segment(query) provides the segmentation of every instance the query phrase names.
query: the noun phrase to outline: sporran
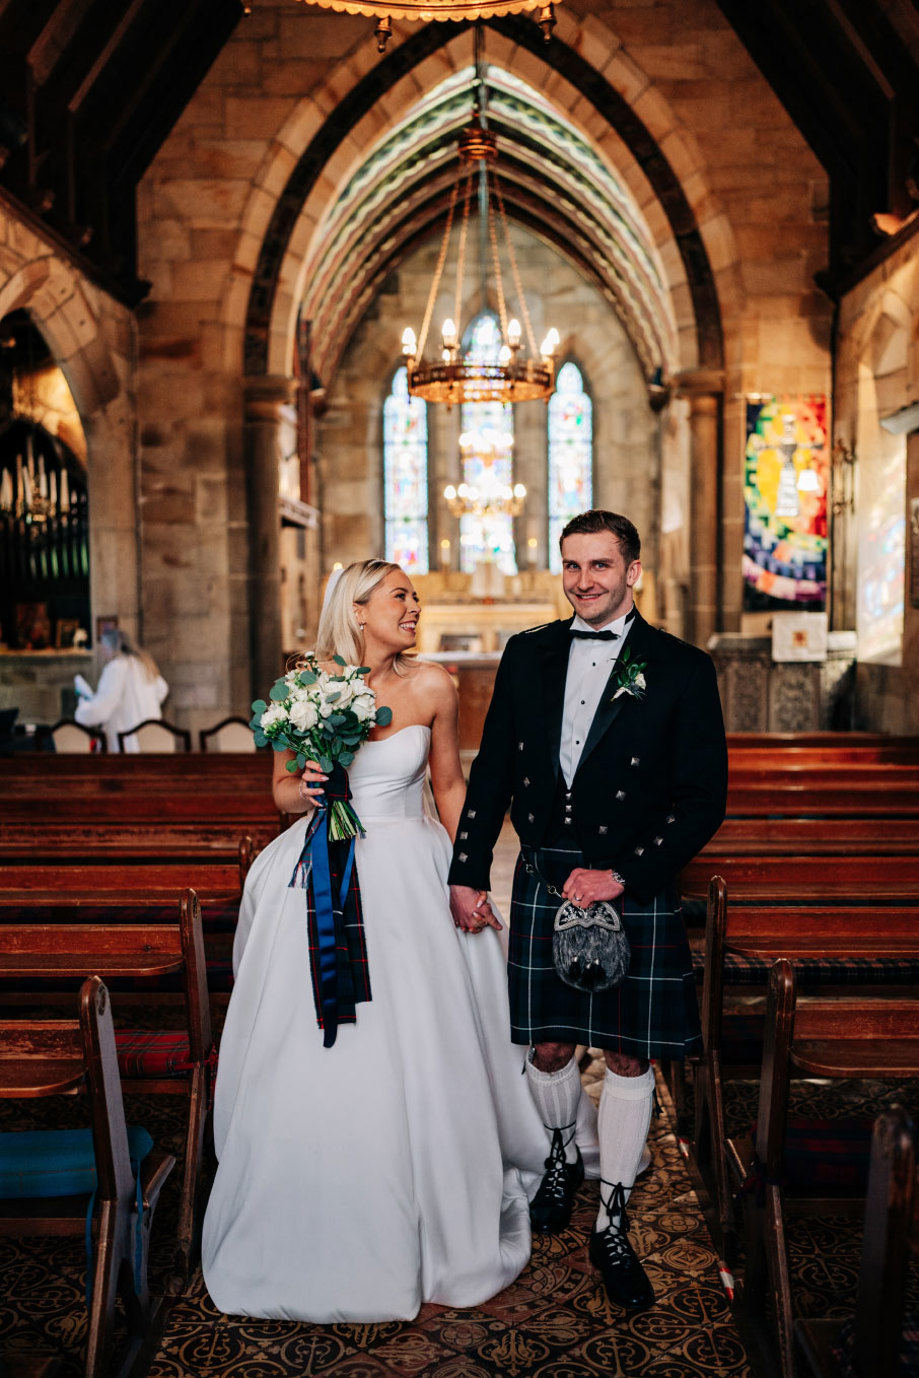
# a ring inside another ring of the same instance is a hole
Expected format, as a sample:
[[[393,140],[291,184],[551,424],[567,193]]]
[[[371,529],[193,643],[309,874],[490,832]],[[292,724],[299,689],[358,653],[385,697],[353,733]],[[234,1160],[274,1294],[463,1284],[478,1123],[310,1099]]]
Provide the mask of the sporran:
[[[574,989],[591,994],[609,990],[619,985],[628,973],[630,962],[630,944],[622,923],[621,913],[614,902],[602,900],[592,902],[585,909],[568,899],[556,911],[553,929],[553,960],[560,979]]]

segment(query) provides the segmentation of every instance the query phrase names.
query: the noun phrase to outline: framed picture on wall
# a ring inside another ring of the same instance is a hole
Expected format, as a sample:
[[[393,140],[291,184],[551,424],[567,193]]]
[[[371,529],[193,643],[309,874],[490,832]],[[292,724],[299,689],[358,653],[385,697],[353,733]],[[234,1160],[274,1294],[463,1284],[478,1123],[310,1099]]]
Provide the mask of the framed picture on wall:
[[[74,636],[79,626],[79,619],[74,619],[61,618],[57,620],[55,632],[55,647],[60,648],[72,648],[74,640]]]
[[[22,650],[47,648],[51,643],[51,625],[46,602],[27,602],[15,604],[16,639],[18,648]]]
[[[118,619],[117,615],[110,615],[97,617],[96,622],[96,636],[97,642],[104,632],[118,628]]]

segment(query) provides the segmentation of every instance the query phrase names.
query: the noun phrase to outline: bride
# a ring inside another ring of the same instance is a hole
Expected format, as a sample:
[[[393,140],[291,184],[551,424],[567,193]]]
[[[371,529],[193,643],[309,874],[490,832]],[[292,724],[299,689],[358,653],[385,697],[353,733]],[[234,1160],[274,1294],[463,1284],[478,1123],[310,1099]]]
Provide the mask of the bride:
[[[409,578],[394,564],[371,559],[343,571],[319,621],[317,657],[367,665],[378,704],[392,708],[392,722],[362,745],[348,771],[354,806],[367,831],[355,849],[372,998],[356,1006],[356,1022],[341,1024],[334,1047],[325,1050],[314,1007],[304,890],[290,887],[304,841],[307,817],[303,816],[259,855],[248,876],[234,948],[235,985],[221,1042],[213,1126],[219,1166],[205,1219],[202,1248],[204,1280],[215,1304],[225,1313],[329,1323],[413,1318],[424,1301],[471,1307],[496,1294],[519,1274],[531,1254],[528,1203],[542,1176],[548,1143],[522,1071],[525,1050],[510,1044],[504,956],[493,916],[473,933],[456,930],[450,915],[446,877],[465,790],[458,754],[456,691],[442,668],[405,656],[415,643],[420,603]],[[307,815],[321,797],[323,774],[310,764],[300,777],[286,772],[287,752],[275,756],[274,797],[280,810]],[[422,792],[428,767],[440,821],[425,815]]]

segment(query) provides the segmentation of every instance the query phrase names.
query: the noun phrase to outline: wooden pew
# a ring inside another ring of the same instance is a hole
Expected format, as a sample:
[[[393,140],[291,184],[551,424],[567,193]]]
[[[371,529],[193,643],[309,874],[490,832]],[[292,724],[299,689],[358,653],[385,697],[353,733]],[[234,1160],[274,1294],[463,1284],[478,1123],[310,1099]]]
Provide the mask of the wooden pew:
[[[116,1031],[116,1044],[123,1089],[140,1094],[183,1095],[187,1100],[183,1170],[176,1244],[176,1262],[180,1275],[187,1279],[193,1263],[199,1228],[197,1203],[201,1194],[205,1128],[211,1105],[211,1087],[216,1058],[212,1032],[200,909],[194,891],[186,890],[179,899],[173,923],[0,923],[0,1006],[58,1003],[54,998],[68,999],[90,973],[102,976],[110,987],[120,985],[130,993],[138,982],[150,989],[167,976],[181,979],[183,999],[183,1026],[179,1031],[130,1028]],[[124,1000],[136,1006],[129,993]]]
[[[843,1378],[851,1370],[857,1378],[899,1378],[904,1371],[901,1356],[905,1326],[906,1277],[909,1255],[919,1253],[919,1175],[917,1171],[916,1131],[912,1120],[902,1108],[895,1107],[878,1116],[873,1131],[863,1239],[854,1315],[850,1323],[835,1319],[799,1319],[794,1322],[794,1332],[805,1369],[815,1378]]]
[[[706,898],[712,873],[717,870],[728,884],[733,902],[799,903],[807,899],[823,904],[830,897],[836,902],[847,898],[849,903],[867,902],[877,904],[902,902],[919,893],[919,855],[889,855],[880,860],[872,855],[825,855],[757,856],[702,853],[685,868],[679,878],[680,893],[685,898]]]
[[[791,961],[779,958],[770,974],[763,1057],[755,1135],[729,1139],[726,1146],[731,1173],[743,1193],[746,1251],[743,1297],[751,1314],[762,1310],[767,1279],[774,1305],[774,1327],[782,1378],[794,1378],[793,1317],[785,1229],[788,1213],[836,1213],[855,1200],[863,1204],[864,1189],[818,1183],[797,1187],[792,1179],[786,1151],[789,1087],[792,1076],[869,1079],[919,1077],[919,998],[901,999],[858,997],[796,999],[795,973]]]
[[[845,817],[813,818],[782,817],[769,819],[728,817],[699,855],[718,869],[717,858],[739,856],[850,855],[883,856],[899,854],[919,855],[919,822],[914,818]]]
[[[140,1220],[138,1216],[138,1196],[131,1164],[108,993],[99,976],[84,981],[79,997],[79,1020],[23,1021],[5,1025],[0,1053],[0,1097],[20,1099],[76,1092],[86,1082],[97,1181],[94,1220],[93,1270],[85,1367],[86,1378],[125,1378],[157,1324],[158,1308],[148,1291],[147,1268],[151,1223],[161,1188],[175,1161],[168,1155],[150,1152],[144,1160],[140,1175]],[[85,1235],[88,1195],[0,1200],[0,1235]],[[116,1297],[121,1294],[128,1322],[128,1342],[117,1364],[114,1359]]]
[[[706,921],[703,980],[700,1000],[704,1050],[693,1066],[695,1110],[692,1152],[701,1171],[713,1179],[722,1254],[733,1258],[733,1209],[727,1174],[723,1084],[727,1077],[757,1078],[764,1021],[748,1009],[740,1015],[726,1010],[725,987],[741,983],[746,994],[765,987],[773,961],[782,956],[795,964],[799,985],[829,988],[843,984],[874,985],[919,983],[919,886],[909,903],[878,908],[847,905],[847,893],[828,892],[822,905],[739,905],[728,901],[729,889],[720,875],[710,881]],[[678,1102],[682,1102],[682,1086],[676,1081]]]

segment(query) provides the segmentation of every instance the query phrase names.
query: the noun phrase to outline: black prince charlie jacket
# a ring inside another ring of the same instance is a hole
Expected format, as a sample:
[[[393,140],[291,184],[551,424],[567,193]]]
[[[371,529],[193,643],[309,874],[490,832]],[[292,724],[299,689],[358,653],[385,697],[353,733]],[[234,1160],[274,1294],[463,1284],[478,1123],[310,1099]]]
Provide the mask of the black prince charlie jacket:
[[[633,662],[644,662],[645,691],[640,699],[624,693],[614,699],[617,683],[615,667],[596,711],[571,788],[574,831],[588,868],[615,869],[639,903],[648,903],[669,885],[716,831],[724,817],[727,785],[727,753],[721,707],[713,664],[708,654],[652,627],[637,613],[625,644]],[[556,793],[570,622],[562,620],[513,636],[504,651],[460,820],[449,881],[487,890],[494,847],[509,804],[512,822],[522,844],[538,847],[546,837]]]

